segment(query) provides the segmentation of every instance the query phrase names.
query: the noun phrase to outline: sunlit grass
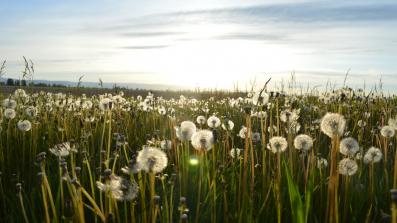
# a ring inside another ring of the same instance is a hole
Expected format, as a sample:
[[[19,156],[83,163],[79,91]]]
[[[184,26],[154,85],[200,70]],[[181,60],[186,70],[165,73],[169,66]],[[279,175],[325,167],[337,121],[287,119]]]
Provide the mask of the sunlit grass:
[[[287,95],[283,92],[271,92],[265,89],[259,92],[248,92],[244,97],[238,98],[228,93],[196,100],[191,97],[180,96],[166,100],[158,95],[146,94],[141,97],[131,97],[121,94],[95,94],[88,96],[81,94],[29,93],[19,90],[14,93],[0,95],[2,106],[0,110],[0,200],[1,220],[5,222],[102,222],[106,221],[125,222],[344,222],[378,222],[391,216],[392,197],[389,190],[396,188],[397,179],[396,130],[397,98],[375,94],[370,94],[345,88],[316,95]],[[325,123],[323,118],[326,113],[334,113],[346,121],[340,129],[334,122]],[[352,136],[359,144],[358,152],[349,147],[341,150],[340,140]],[[200,115],[211,121],[197,123]],[[343,159],[352,166],[340,166]],[[27,120],[31,124],[22,125],[20,120]],[[195,123],[181,124],[184,120]],[[372,147],[373,154],[366,153]]]

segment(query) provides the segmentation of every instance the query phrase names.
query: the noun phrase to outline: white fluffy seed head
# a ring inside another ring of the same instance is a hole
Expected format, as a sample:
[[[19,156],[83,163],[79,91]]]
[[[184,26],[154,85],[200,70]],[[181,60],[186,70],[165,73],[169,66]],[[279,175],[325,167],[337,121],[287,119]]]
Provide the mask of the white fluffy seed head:
[[[215,116],[210,116],[212,117],[209,117],[207,121],[207,125],[211,128],[216,128],[220,126],[221,124],[221,122],[219,118]]]
[[[327,167],[328,166],[328,162],[327,159],[321,157],[317,157],[317,168],[322,169]]]
[[[358,170],[358,166],[356,162],[356,161],[353,160],[349,158],[344,158],[339,162],[338,169],[339,173],[343,175],[350,176],[354,175],[357,171]]]
[[[233,159],[238,158],[239,158],[241,153],[241,149],[237,148],[232,148],[229,152],[229,154]]]
[[[379,161],[382,159],[383,155],[380,149],[375,147],[372,147],[368,149],[364,156],[364,158],[363,160],[365,164],[381,162]]]
[[[252,132],[250,130],[249,131],[247,127],[243,126],[242,127],[239,132],[238,136],[243,139],[248,138],[246,137],[251,138]]]
[[[395,129],[392,127],[387,125],[387,126],[382,127],[381,131],[381,135],[384,137],[389,138],[393,137],[395,134]]]
[[[72,148],[69,142],[65,142],[56,145],[48,150],[54,155],[58,157],[65,157],[69,155],[71,151],[76,152],[78,152],[77,151],[74,146]]]
[[[200,116],[197,117],[196,122],[200,125],[204,125],[207,121],[207,119],[205,117],[200,115]]]
[[[339,114],[335,113],[328,113],[322,118],[320,127],[321,127],[322,132],[331,138],[335,137],[336,136],[342,136],[345,129],[346,122],[343,116]]]
[[[256,92],[252,97],[252,103],[255,105],[266,105],[269,101],[269,95],[266,93],[262,91],[263,92]]]
[[[10,98],[6,98],[8,99],[4,99],[2,105],[3,103],[3,107],[8,108],[15,109],[16,105],[17,107],[17,102],[14,100]]]
[[[347,156],[354,157],[354,155],[360,150],[358,142],[353,138],[352,137],[348,137],[341,140],[340,145],[340,153]]]
[[[16,113],[14,109],[10,108],[8,108],[4,110],[4,117],[7,119],[14,119],[16,117]]]
[[[197,150],[205,150],[207,151],[212,149],[212,145],[214,144],[214,137],[212,131],[208,130],[199,130],[193,134],[191,141],[193,147]]]
[[[296,136],[294,140],[294,147],[298,150],[309,151],[313,146],[313,140],[310,136],[303,134]]]
[[[222,124],[222,128],[227,131],[229,131],[233,130],[234,126],[234,125],[233,121],[229,120],[226,121],[226,122]]]
[[[177,137],[182,141],[186,141],[191,140],[192,135],[196,132],[196,127],[194,123],[190,121],[183,121],[180,126],[175,128]]]
[[[160,143],[160,148],[164,150],[168,150],[172,149],[172,141],[170,140],[162,140]]]
[[[129,201],[135,199],[139,190],[137,183],[134,181],[130,181],[121,177],[114,175],[109,175],[109,180],[105,183],[98,181],[96,183],[97,186],[100,191],[104,192],[107,196],[119,201]]]
[[[136,159],[137,163],[139,169],[144,171],[147,172],[159,173],[161,172],[167,167],[168,161],[167,155],[161,150],[157,148],[153,147],[149,147],[145,146],[142,150],[139,151]]]
[[[277,137],[273,137],[269,140],[269,144],[268,148],[274,153],[280,153],[286,151],[286,150],[288,146],[287,140],[283,137],[281,137],[275,136]]]
[[[28,120],[20,120],[19,122],[18,120],[17,126],[20,131],[26,132],[30,130],[32,126],[30,121]]]

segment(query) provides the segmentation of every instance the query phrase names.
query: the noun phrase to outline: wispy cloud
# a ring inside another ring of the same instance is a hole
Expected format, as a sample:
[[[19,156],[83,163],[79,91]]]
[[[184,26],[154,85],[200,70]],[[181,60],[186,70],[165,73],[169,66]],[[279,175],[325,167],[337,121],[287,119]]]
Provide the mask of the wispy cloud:
[[[120,33],[122,36],[140,38],[153,37],[157,37],[172,36],[184,34],[184,32],[180,32],[162,31],[145,31],[147,32],[141,31],[143,32],[126,32]]]
[[[144,46],[146,45],[142,45],[138,46],[128,46],[120,47],[121,49],[136,50],[153,49],[157,49],[169,47],[169,45],[150,45]]]
[[[343,79],[344,71],[351,67],[354,72],[351,77],[360,80],[360,74],[369,78],[375,78],[368,70],[382,70],[386,79],[396,79],[395,51],[397,53],[397,3],[393,1],[307,1],[298,3],[291,1],[282,4],[275,0],[258,5],[242,6],[231,1],[219,7],[188,7],[176,9],[169,7],[165,10],[147,10],[147,3],[137,4],[124,2],[107,4],[114,9],[112,14],[103,6],[97,5],[98,10],[89,8],[92,2],[82,4],[81,9],[71,12],[80,1],[73,0],[66,11],[62,5],[54,12],[49,6],[46,13],[41,13],[39,9],[33,11],[35,16],[30,18],[28,13],[21,19],[11,13],[0,17],[7,18],[7,23],[0,27],[3,32],[0,38],[0,51],[7,58],[20,59],[20,55],[31,57],[38,65],[43,75],[49,75],[55,71],[60,75],[68,77],[67,73],[71,71],[76,73],[92,71],[87,77],[94,78],[96,74],[123,79],[123,76],[149,81],[155,75],[141,76],[142,72],[152,72],[164,76],[164,80],[174,81],[193,73],[192,82],[213,77],[215,73],[233,74],[237,79],[247,74],[292,69],[303,71],[302,76],[306,81],[318,77],[322,80],[330,76]],[[120,71],[120,67],[142,71],[137,73]],[[16,63],[12,68],[15,74],[20,72],[20,64]],[[106,69],[106,74],[95,73]],[[19,12],[16,7],[13,12]],[[159,5],[166,3],[159,1]]]

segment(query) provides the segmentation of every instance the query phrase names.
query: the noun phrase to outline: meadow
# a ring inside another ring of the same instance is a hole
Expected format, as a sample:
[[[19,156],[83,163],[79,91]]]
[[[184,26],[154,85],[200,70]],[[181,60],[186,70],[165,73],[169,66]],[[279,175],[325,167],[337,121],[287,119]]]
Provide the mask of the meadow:
[[[196,98],[181,95],[164,98],[154,93],[143,92],[139,95],[126,95],[122,92],[88,94],[84,92],[56,93],[18,89],[0,94],[0,222],[140,222],[144,223],[167,222],[396,222],[397,174],[396,132],[397,126],[397,98],[377,92],[368,92],[344,88],[302,94],[269,91],[265,86],[262,90],[236,95],[226,94]]]

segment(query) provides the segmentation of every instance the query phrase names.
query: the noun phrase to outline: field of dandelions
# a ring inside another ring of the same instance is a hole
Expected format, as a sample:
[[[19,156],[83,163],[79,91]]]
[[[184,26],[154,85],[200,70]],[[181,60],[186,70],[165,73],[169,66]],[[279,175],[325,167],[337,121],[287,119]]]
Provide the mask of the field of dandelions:
[[[272,92],[265,90],[247,93],[245,97],[196,99],[182,96],[166,100],[150,93],[136,97],[127,97],[120,93],[89,96],[57,93],[28,93],[20,88],[11,94],[0,94],[0,222],[140,222],[144,223],[167,222],[395,222],[397,207],[394,203],[397,196],[397,157],[395,132],[397,128],[397,98],[344,88],[313,95],[300,95]]]

